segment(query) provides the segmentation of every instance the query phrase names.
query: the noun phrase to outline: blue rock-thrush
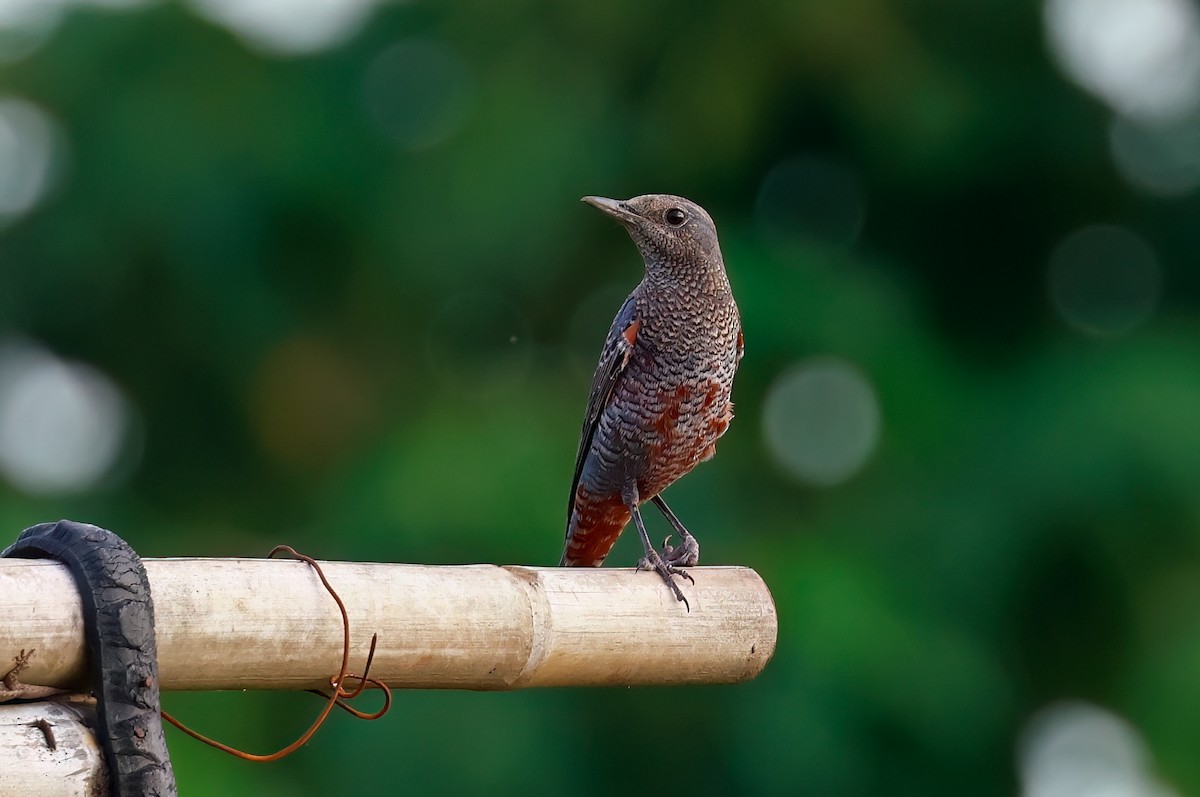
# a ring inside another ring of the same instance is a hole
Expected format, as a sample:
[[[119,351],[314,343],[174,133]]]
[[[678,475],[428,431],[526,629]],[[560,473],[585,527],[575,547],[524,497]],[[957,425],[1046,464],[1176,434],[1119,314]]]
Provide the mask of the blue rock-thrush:
[[[593,380],[584,419],[569,500],[566,544],[559,566],[599,566],[632,516],[646,553],[638,567],[656,570],[681,602],[688,604],[673,575],[693,580],[683,568],[699,562],[699,544],[664,502],[660,492],[715,453],[715,444],[732,420],[731,388],[744,349],[740,318],[724,267],[715,226],[707,211],[687,199],[669,195],[647,195],[621,201],[592,196],[583,200],[622,222],[643,257],[646,275],[621,306],[608,332]],[[647,500],[654,501],[681,539],[677,548],[665,541],[661,554],[651,543],[638,507]]]

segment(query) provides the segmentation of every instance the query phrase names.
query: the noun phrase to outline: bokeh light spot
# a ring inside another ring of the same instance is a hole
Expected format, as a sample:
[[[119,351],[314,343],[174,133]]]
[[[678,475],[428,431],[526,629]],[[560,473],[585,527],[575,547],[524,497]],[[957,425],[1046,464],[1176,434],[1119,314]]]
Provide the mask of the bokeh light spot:
[[[434,40],[412,39],[395,44],[378,54],[368,67],[364,79],[364,99],[367,115],[383,133],[400,146],[410,150],[418,150],[434,146],[455,133],[467,118],[472,104],[471,78],[468,68],[459,55],[447,45]]]
[[[31,494],[82,493],[96,486],[110,472],[119,456],[130,425],[130,410],[123,396],[111,380],[90,366],[62,361],[39,348],[24,343],[0,342],[0,472],[14,487]]]
[[[754,212],[760,229],[771,243],[815,243],[847,248],[856,241],[862,229],[866,208],[866,198],[858,177],[852,169],[836,161],[821,156],[804,156],[781,161],[770,170],[760,186]]]
[[[1099,797],[1173,797],[1176,792],[1156,779],[1150,768],[1145,744],[1137,730],[1120,718],[1100,708],[1082,703],[1065,703],[1046,708],[1029,723],[1019,743],[1018,758],[1023,797],[1076,797],[1081,794]]]
[[[801,362],[784,371],[769,389],[763,408],[764,434],[768,448],[778,463],[795,478],[809,484],[829,487],[847,480],[863,467],[877,447],[881,429],[881,413],[874,389],[864,374],[853,364],[838,358],[822,357]]]
[[[260,444],[273,459],[291,467],[316,469],[336,466],[378,415],[376,398],[369,380],[347,355],[319,338],[297,336],[285,340],[269,352],[257,371],[251,410]]]
[[[1077,84],[1104,100],[1118,113],[1145,121],[1179,118],[1200,106],[1200,16],[1191,0],[1046,0],[1044,19],[1050,47],[1061,67]]]
[[[62,3],[45,0],[0,0],[0,62],[15,62],[33,53],[47,41],[57,28],[62,16]]]
[[[0,223],[16,218],[30,210],[46,193],[54,167],[55,145],[55,129],[48,117],[33,104],[17,98],[2,98],[0,102]]]
[[[341,44],[361,29],[370,13],[381,0],[190,0],[193,10],[199,15],[234,32],[251,47],[266,54],[281,55],[302,55],[316,53]]]
[[[1071,327],[1093,335],[1118,335],[1132,330],[1150,318],[1156,307],[1161,287],[1161,275],[1155,255],[1142,239],[1126,229],[1110,226],[1098,225],[1085,228],[1070,235],[1055,248],[1049,263],[1049,292],[1054,307]]]
[[[1200,186],[1200,117],[1195,115],[1181,121],[1160,125],[1142,125],[1121,117],[1114,118],[1109,127],[1109,143],[1113,160],[1122,177],[1133,187],[1148,194],[1166,197],[1178,197],[1189,193]]]

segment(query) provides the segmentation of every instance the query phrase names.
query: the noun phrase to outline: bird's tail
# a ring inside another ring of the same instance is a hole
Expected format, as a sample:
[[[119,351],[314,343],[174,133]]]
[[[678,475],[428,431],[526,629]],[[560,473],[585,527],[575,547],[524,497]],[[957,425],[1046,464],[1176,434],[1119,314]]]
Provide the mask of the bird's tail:
[[[631,517],[628,509],[618,496],[609,500],[597,502],[577,500],[568,525],[565,548],[558,566],[593,567],[600,566]]]

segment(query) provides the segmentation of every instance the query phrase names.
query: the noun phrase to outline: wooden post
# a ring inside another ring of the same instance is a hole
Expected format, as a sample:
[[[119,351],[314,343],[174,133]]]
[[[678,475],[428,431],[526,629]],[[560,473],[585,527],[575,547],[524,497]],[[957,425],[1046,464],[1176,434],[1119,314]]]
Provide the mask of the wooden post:
[[[770,593],[756,572],[740,567],[693,568],[696,584],[683,584],[692,611],[675,599],[656,574],[620,569],[501,567],[490,565],[446,566],[321,562],[327,577],[346,603],[352,627],[352,670],[360,672],[373,633],[380,635],[372,674],[395,688],[513,689],[540,686],[661,685],[734,683],[756,677],[774,652],[778,622]],[[309,566],[294,560],[232,559],[146,559],[145,564],[155,604],[161,688],[166,690],[322,688],[341,666],[342,626],[335,604]],[[64,566],[48,561],[2,559],[0,563],[0,674],[19,650],[37,649],[21,678],[24,683],[77,688],[83,679],[82,619],[79,599]]]
[[[101,750],[90,728],[73,708],[56,703],[43,701],[35,703],[0,704],[0,795],[20,795],[24,797],[97,797],[109,793],[107,772]]]

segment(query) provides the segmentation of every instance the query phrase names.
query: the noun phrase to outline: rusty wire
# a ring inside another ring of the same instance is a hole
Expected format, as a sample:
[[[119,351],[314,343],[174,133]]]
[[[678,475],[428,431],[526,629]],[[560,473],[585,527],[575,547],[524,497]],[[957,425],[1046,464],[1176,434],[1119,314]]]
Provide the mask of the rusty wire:
[[[308,742],[325,721],[336,705],[359,719],[372,720],[382,717],[390,708],[392,696],[389,687],[380,680],[369,676],[377,642],[377,634],[373,634],[363,674],[359,675],[349,672],[351,637],[349,617],[344,603],[315,560],[286,545],[278,545],[267,555],[270,559],[283,551],[311,566],[326,589],[336,602],[342,618],[344,642],[341,667],[338,674],[330,677],[330,694],[317,690],[306,690],[328,701],[318,716],[307,730],[296,740],[274,753],[262,755],[245,752],[205,736],[187,727],[165,711],[160,711],[164,719],[189,736],[208,745],[245,760],[260,762],[276,761],[290,754]],[[384,705],[374,713],[362,712],[345,702],[360,695],[369,684],[383,692]],[[353,689],[346,689],[347,680],[358,682]]]

